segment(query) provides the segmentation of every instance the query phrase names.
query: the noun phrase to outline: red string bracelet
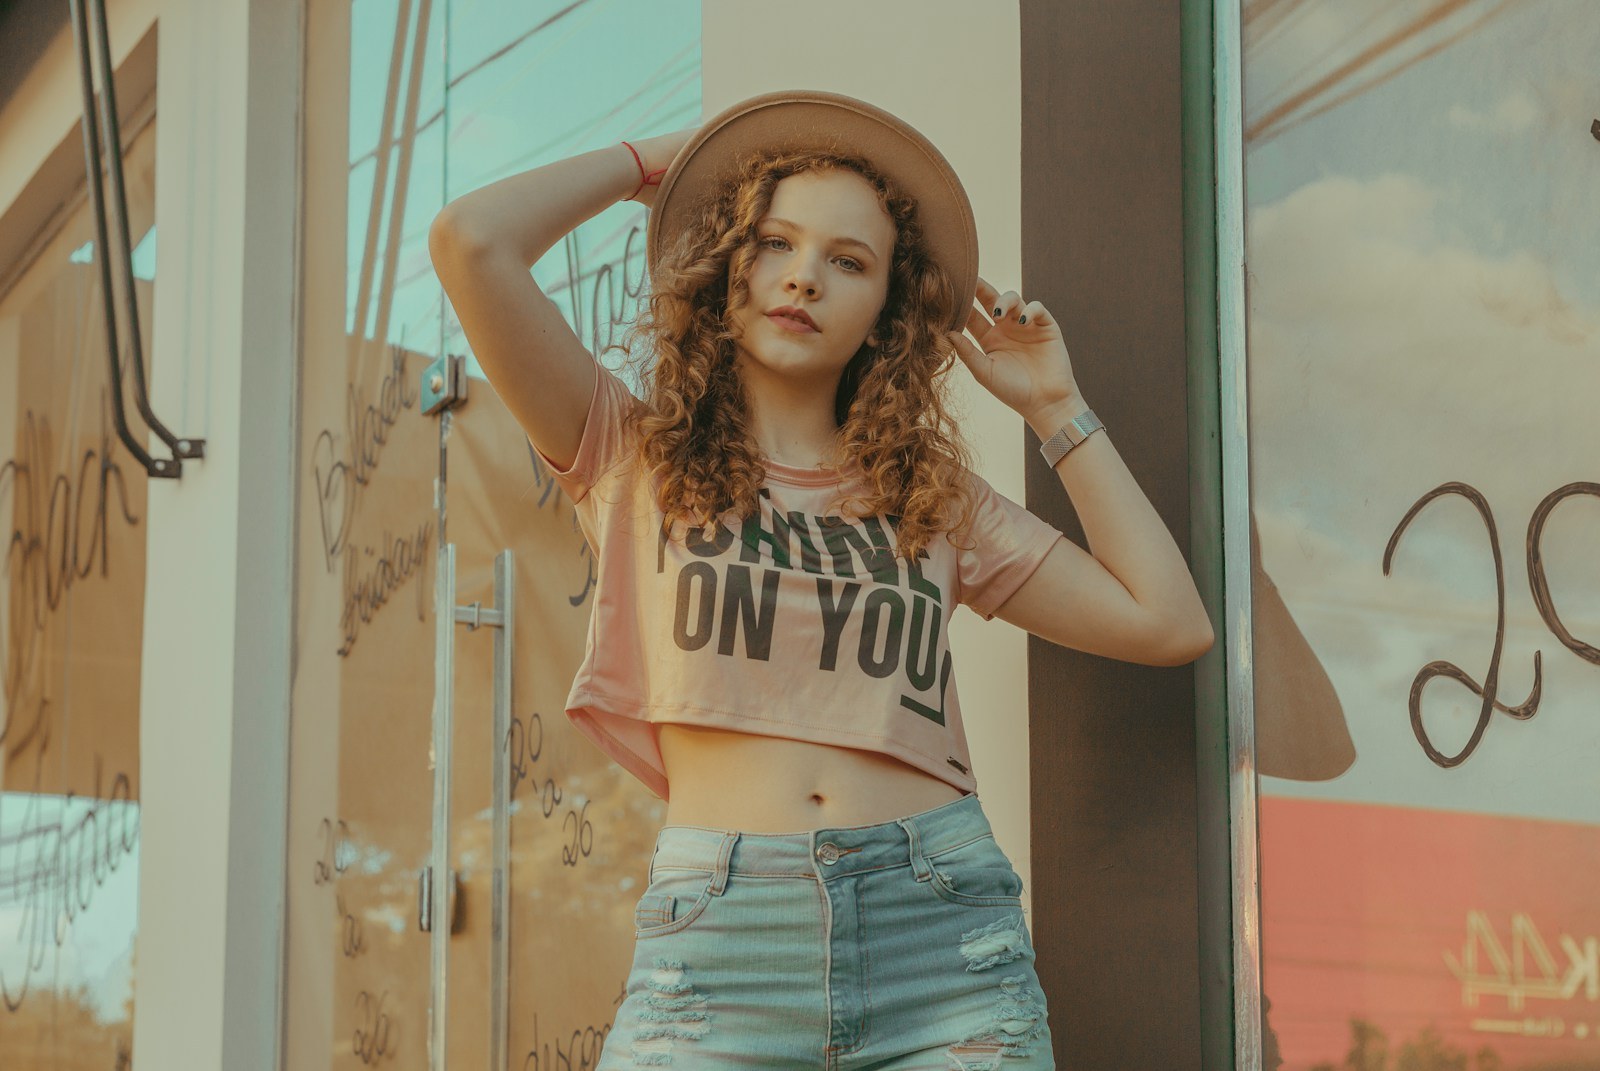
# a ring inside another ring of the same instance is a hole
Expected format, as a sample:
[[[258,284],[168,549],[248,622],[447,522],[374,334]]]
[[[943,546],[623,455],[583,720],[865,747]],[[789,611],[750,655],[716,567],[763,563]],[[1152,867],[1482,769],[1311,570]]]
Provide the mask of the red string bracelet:
[[[636,149],[626,140],[620,142],[629,149],[638,164],[642,179],[639,187],[625,199],[631,201],[646,185],[659,186],[662,177],[668,169],[662,168],[648,174],[645,173],[642,159]]]

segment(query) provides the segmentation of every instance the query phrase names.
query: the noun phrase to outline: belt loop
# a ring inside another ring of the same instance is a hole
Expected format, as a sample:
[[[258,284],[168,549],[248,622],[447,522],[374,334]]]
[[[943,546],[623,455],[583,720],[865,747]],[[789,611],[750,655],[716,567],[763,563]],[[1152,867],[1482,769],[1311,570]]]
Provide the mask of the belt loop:
[[[919,834],[915,824],[903,819],[896,819],[897,824],[901,826],[908,836],[908,846],[909,860],[916,881],[921,882],[928,880],[931,874],[931,867],[924,858],[922,854]]]
[[[737,831],[727,831],[722,841],[716,866],[712,879],[710,890],[713,895],[722,895],[726,888],[729,872],[732,851],[741,834]]]

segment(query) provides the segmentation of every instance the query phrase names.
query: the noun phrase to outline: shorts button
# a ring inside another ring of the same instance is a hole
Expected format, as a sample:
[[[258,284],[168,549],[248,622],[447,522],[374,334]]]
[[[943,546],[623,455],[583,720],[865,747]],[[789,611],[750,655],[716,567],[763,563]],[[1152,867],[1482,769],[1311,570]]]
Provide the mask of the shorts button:
[[[816,853],[818,858],[826,865],[830,866],[836,864],[841,854],[840,849],[834,844],[829,842],[819,846]]]

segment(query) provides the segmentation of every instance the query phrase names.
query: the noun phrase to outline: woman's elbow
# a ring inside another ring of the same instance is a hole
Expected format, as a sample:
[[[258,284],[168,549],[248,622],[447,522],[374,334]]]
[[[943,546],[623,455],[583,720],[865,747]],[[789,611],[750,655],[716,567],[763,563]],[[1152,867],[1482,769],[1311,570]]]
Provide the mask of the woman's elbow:
[[[1185,663],[1197,660],[1212,650],[1215,645],[1215,635],[1213,627],[1208,619],[1203,619],[1201,623],[1201,630],[1195,638],[1195,644],[1189,657],[1185,659]]]
[[[1194,662],[1211,650],[1215,643],[1215,635],[1209,619],[1202,619],[1189,628],[1171,630],[1162,658],[1153,664],[1164,666],[1182,666]]]
[[[494,240],[489,232],[452,204],[448,204],[437,213],[430,224],[427,240],[430,258],[437,267],[441,264],[470,258],[488,248]]]

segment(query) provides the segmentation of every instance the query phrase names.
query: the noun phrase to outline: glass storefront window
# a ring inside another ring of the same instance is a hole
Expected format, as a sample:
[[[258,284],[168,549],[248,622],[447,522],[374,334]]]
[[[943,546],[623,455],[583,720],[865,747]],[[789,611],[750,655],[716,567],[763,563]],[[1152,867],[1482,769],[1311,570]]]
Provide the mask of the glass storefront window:
[[[1585,2],[1442,4],[1318,1],[1295,5],[1246,5],[1244,78],[1251,487],[1254,554],[1254,682],[1259,774],[1265,1068],[1296,1071],[1588,1071],[1600,1068],[1600,778],[1600,575],[1592,546],[1600,529],[1600,302],[1600,249],[1592,239],[1596,181],[1592,58],[1600,41],[1600,12]]]
[[[113,423],[100,263],[91,204],[82,203],[0,298],[0,520],[8,534],[0,591],[4,689],[0,721],[0,1066],[10,1071],[127,1067],[131,1058],[139,845],[139,707],[145,576],[147,475],[120,442]],[[123,160],[143,352],[149,357],[155,264],[154,181],[155,123],[136,134]],[[131,378],[121,282],[116,298],[125,384]],[[129,422],[143,432],[128,394]]]

